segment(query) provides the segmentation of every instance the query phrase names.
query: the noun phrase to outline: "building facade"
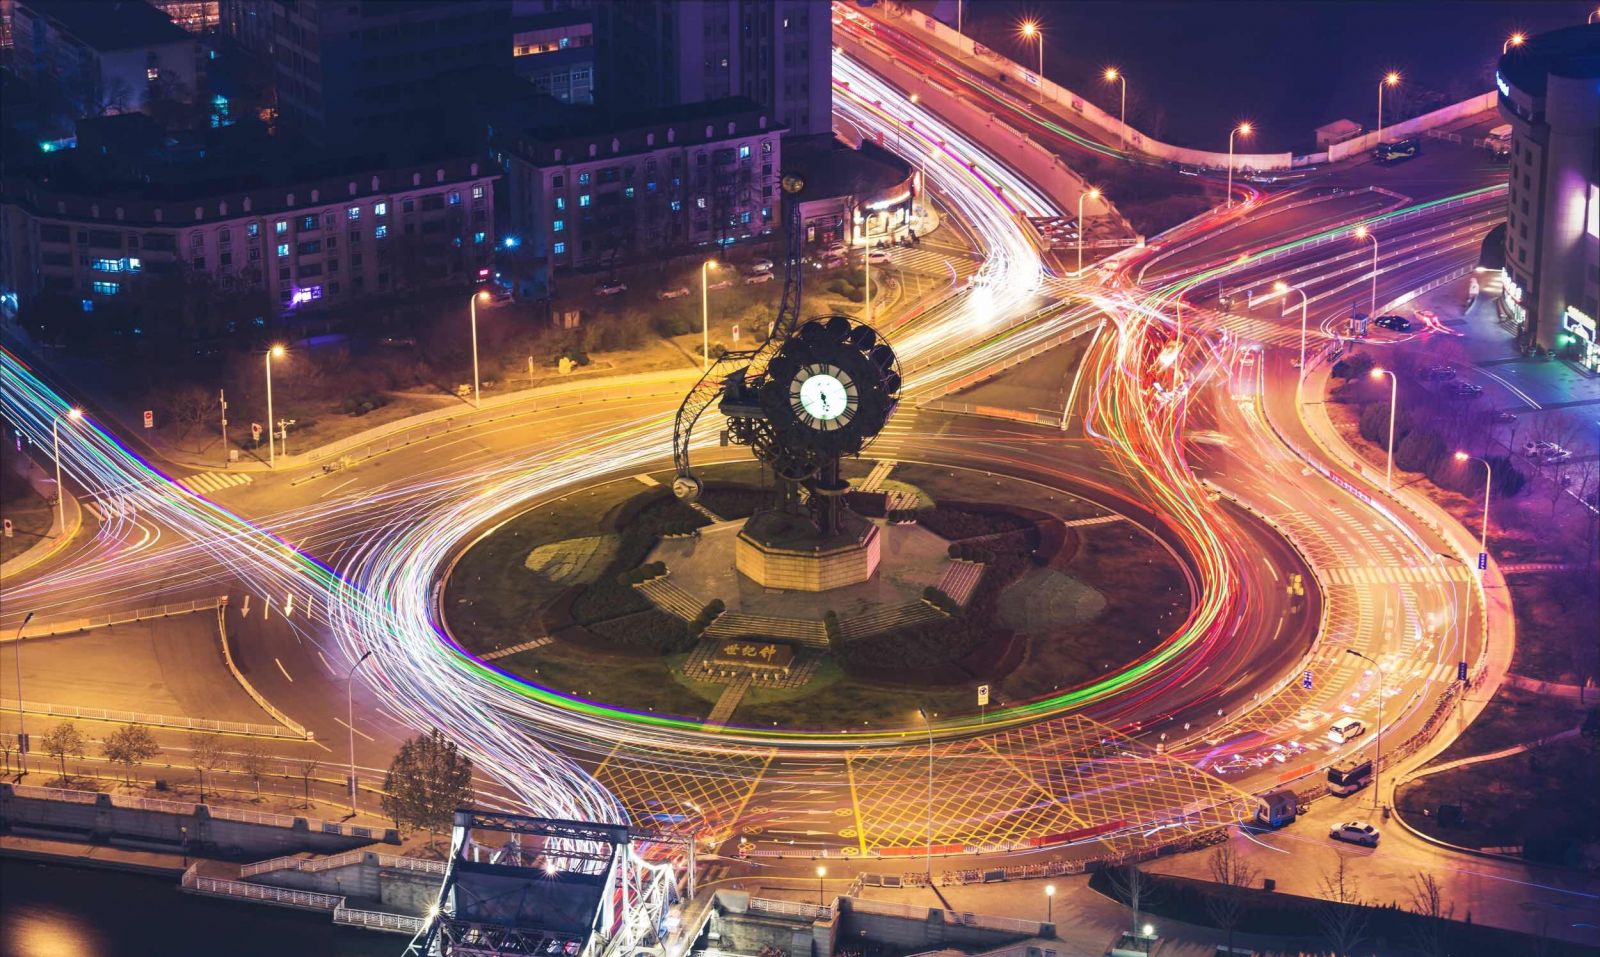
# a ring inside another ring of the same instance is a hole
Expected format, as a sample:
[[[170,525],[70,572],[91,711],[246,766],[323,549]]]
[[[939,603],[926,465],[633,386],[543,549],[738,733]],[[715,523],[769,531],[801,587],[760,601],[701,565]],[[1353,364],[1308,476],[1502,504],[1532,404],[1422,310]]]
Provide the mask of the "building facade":
[[[516,238],[522,257],[539,265],[530,291],[536,295],[552,276],[575,270],[601,268],[639,256],[662,255],[698,246],[723,246],[774,230],[778,207],[782,127],[772,122],[758,104],[736,99],[652,112],[649,121],[617,121],[614,128],[528,130],[499,145],[506,176],[510,211],[508,233]]]
[[[1502,57],[1497,75],[1500,112],[1513,125],[1502,307],[1524,343],[1552,350],[1593,373],[1600,372],[1600,340],[1595,327],[1600,314],[1600,24],[1570,27],[1531,38]]]
[[[563,103],[585,105],[594,103],[594,34],[590,14],[585,11],[560,11],[517,18],[512,23],[513,71],[532,85],[535,91],[552,97]]]
[[[7,179],[0,213],[0,294],[13,309],[46,292],[68,294],[81,301],[84,311],[136,292],[144,278],[190,270],[222,283],[263,290],[284,312],[330,305],[434,282],[474,281],[490,267],[495,243],[494,188],[499,174],[489,163],[466,158],[418,166],[378,170],[269,188],[210,191],[181,199],[140,200],[121,189],[98,195],[62,193],[33,180]]]
[[[41,88],[55,87],[78,117],[134,111],[151,112],[162,99],[184,104],[192,103],[202,92],[205,65],[198,41],[159,10],[145,3],[90,4],[63,0],[16,0],[12,7],[13,65],[20,78]]]
[[[596,43],[601,65],[601,99],[615,108],[640,109],[742,96],[765,106],[773,120],[795,134],[825,133],[831,131],[831,8],[827,0],[598,0],[594,8]]]

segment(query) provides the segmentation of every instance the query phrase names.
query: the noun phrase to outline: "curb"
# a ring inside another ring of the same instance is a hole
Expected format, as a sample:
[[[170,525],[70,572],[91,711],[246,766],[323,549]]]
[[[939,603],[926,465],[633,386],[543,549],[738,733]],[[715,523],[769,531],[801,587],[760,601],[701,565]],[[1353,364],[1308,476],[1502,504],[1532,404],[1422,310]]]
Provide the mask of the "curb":
[[[48,540],[36,543],[23,553],[12,558],[0,567],[0,580],[14,577],[49,559],[69,545],[82,528],[83,510],[77,497],[58,489],[57,495],[65,495],[65,500],[71,503],[72,516],[64,533]],[[56,522],[53,518],[49,532],[56,532]]]

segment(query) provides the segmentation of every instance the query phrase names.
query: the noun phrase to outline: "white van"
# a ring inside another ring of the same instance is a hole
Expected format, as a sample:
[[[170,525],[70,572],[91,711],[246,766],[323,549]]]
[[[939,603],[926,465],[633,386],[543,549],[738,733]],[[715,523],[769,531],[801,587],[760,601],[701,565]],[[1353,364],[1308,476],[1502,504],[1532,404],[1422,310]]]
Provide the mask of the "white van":
[[[1505,161],[1509,159],[1512,146],[1513,128],[1511,124],[1503,124],[1490,130],[1483,142],[1484,147],[1496,160]]]
[[[1487,139],[1492,142],[1505,143],[1509,144],[1513,133],[1513,128],[1511,124],[1503,124],[1490,130],[1487,135]]]
[[[1366,730],[1363,722],[1356,718],[1347,716],[1334,722],[1328,733],[1328,737],[1334,744],[1344,744],[1362,735]]]

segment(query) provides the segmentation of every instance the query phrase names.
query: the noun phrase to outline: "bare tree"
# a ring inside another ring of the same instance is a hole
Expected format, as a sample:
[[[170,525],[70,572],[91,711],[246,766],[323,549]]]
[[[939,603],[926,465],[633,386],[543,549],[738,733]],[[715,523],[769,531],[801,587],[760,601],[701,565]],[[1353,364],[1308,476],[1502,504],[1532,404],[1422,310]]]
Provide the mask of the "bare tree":
[[[271,757],[259,740],[250,739],[234,753],[240,771],[250,778],[254,786],[257,801],[261,800],[261,782],[269,767]]]
[[[191,733],[188,739],[190,763],[197,774],[200,792],[200,803],[206,803],[206,774],[226,765],[227,758],[216,739],[210,735],[198,733]]]
[[[295,773],[302,780],[303,786],[304,802],[303,807],[308,808],[313,807],[310,795],[310,783],[320,767],[320,762],[315,756],[297,758],[289,763]]]
[[[59,761],[60,781],[64,785],[68,782],[68,776],[65,762],[68,757],[82,758],[85,752],[87,741],[80,731],[71,722],[61,722],[46,732],[43,741],[45,751]]]
[[[207,420],[215,408],[215,401],[210,391],[198,386],[191,385],[176,389],[169,402],[172,417],[184,428],[180,438],[186,438],[193,429]]]
[[[1150,876],[1139,869],[1136,865],[1132,864],[1114,868],[1109,871],[1109,878],[1112,889],[1118,899],[1129,907],[1132,933],[1136,935],[1140,933],[1141,921],[1144,906],[1150,903],[1153,889]]]
[[[1258,878],[1260,872],[1241,857],[1231,840],[1216,846],[1208,860],[1208,870],[1218,886],[1204,899],[1208,912],[1219,928],[1225,932],[1227,947],[1232,948],[1234,931],[1238,924],[1245,902],[1243,890],[1252,886]]]
[[[102,743],[102,752],[110,762],[123,765],[125,769],[124,783],[131,785],[135,766],[162,752],[149,729],[138,725],[125,725],[110,734]]]
[[[1437,879],[1430,873],[1414,874],[1410,902],[1412,912],[1420,918],[1414,925],[1412,933],[1414,946],[1426,957],[1445,957],[1447,950],[1447,928],[1453,914],[1453,903],[1446,902],[1443,890]]]
[[[1357,879],[1348,868],[1345,855],[1335,852],[1336,863],[1319,877],[1319,892],[1323,899],[1315,909],[1315,918],[1328,939],[1336,957],[1351,957],[1351,952],[1359,947],[1369,918],[1360,897]]]

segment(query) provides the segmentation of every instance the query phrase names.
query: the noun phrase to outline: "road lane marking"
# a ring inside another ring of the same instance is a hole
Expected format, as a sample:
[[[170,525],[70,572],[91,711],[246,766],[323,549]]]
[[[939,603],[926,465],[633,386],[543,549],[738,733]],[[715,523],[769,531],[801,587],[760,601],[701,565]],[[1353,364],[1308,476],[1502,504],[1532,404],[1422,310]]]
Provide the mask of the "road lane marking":
[[[294,679],[290,676],[280,659],[275,657],[275,662],[285,677],[287,679],[292,683]]]
[[[658,486],[660,483],[651,476],[647,474],[642,473],[633,476],[634,479],[644,485],[651,487]]]
[[[330,489],[318,498],[324,499],[334,494],[343,488],[359,480],[359,477],[353,477]]]
[[[334,717],[335,722],[350,730],[355,734],[372,743],[376,739],[357,728],[354,728],[341,719]]]

